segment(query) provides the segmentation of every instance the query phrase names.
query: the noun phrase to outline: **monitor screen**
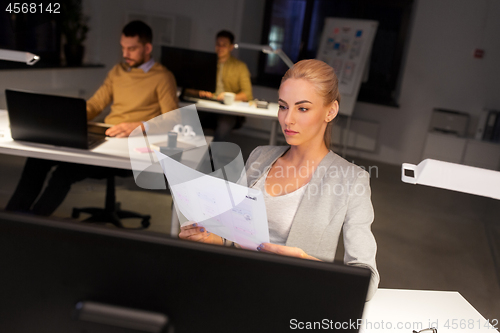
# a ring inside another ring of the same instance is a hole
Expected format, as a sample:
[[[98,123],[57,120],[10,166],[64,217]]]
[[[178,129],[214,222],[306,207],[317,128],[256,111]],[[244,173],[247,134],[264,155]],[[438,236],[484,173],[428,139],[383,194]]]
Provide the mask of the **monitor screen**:
[[[214,92],[216,88],[217,55],[214,53],[178,48],[163,46],[161,54],[161,63],[171,71],[174,75],[178,86],[184,88],[194,89]]]
[[[312,261],[213,245],[195,243],[145,231],[128,230],[0,212],[0,296],[0,332],[194,332],[281,332],[299,328],[310,323],[320,323],[323,328],[357,321],[362,315],[370,277],[370,270],[336,264]],[[358,332],[356,325],[351,325],[342,332]],[[163,327],[161,316],[168,319],[168,328]]]

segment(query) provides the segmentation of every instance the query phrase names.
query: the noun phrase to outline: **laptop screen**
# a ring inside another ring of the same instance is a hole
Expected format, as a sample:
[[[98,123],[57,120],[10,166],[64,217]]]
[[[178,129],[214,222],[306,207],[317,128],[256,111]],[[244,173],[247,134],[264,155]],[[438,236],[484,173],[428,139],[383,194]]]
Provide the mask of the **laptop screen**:
[[[42,94],[20,91],[6,90],[6,97],[12,136],[13,140],[18,140],[76,148],[87,149],[87,126],[86,103],[85,99]]]

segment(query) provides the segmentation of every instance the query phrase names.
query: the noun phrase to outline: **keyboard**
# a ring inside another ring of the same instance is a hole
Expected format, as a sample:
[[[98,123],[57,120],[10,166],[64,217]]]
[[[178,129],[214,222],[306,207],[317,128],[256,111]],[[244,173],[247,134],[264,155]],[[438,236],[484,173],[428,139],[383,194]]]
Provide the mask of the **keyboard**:
[[[224,102],[221,100],[216,99],[218,98],[212,97],[197,97],[184,95],[184,96],[181,97],[181,100],[188,102],[193,102],[195,103],[201,100],[204,101],[202,100],[217,102],[222,104]]]
[[[98,134],[91,133],[89,132],[87,136],[87,143],[89,148],[93,148],[98,145],[104,142],[106,136]]]

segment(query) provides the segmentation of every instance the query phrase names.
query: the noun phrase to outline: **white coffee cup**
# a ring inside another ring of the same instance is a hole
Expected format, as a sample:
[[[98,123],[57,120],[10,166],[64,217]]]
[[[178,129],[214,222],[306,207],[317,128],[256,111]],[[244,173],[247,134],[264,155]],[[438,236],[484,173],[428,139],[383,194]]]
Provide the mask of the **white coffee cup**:
[[[189,137],[193,137],[197,135],[195,133],[193,130],[192,126],[188,125],[185,125],[183,128],[183,136]]]
[[[195,137],[196,135],[196,134],[193,129],[193,127],[189,125],[184,125],[179,124],[175,125],[172,131],[173,132],[175,132],[182,136],[189,137]]]
[[[235,102],[235,98],[236,94],[231,92],[225,92],[224,95],[223,100],[224,104],[229,105],[233,104]]]

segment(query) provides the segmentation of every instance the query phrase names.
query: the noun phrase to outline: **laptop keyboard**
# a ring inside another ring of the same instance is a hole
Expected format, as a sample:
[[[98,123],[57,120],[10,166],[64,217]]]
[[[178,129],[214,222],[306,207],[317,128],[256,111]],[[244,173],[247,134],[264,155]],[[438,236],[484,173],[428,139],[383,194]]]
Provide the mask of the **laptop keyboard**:
[[[195,103],[201,100],[210,101],[221,103],[224,103],[221,101],[214,97],[210,98],[211,97],[202,97],[186,96],[186,95],[182,97],[182,100],[188,102],[193,102]]]
[[[88,133],[87,143],[89,148],[100,143],[104,142],[105,136],[96,134]]]

